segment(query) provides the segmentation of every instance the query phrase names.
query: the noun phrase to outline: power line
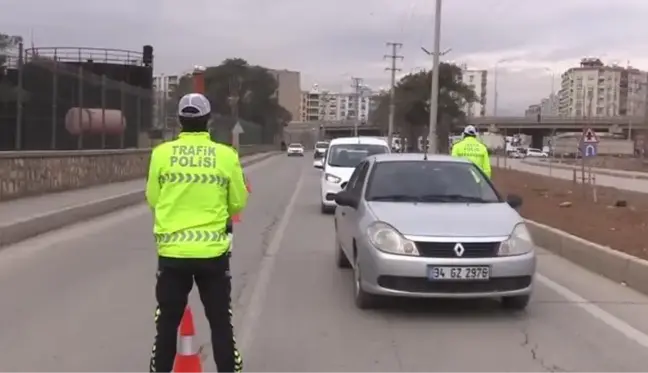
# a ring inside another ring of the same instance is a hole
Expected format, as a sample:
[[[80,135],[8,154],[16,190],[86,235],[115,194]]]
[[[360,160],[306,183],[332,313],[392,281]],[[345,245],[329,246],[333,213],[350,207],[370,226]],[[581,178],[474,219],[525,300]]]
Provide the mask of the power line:
[[[395,108],[395,92],[396,72],[402,70],[396,67],[397,61],[405,58],[397,54],[398,49],[402,48],[402,43],[388,42],[385,46],[391,47],[392,51],[391,55],[385,55],[384,58],[391,60],[391,67],[387,67],[386,70],[391,72],[390,102],[389,107],[388,139],[388,143],[391,148],[392,146],[394,128]]]
[[[360,118],[361,97],[361,93],[363,86],[363,79],[356,77],[352,77],[352,82],[353,82],[351,86],[354,90],[356,99],[356,112],[354,124],[354,136],[357,137],[358,135],[358,129]]]

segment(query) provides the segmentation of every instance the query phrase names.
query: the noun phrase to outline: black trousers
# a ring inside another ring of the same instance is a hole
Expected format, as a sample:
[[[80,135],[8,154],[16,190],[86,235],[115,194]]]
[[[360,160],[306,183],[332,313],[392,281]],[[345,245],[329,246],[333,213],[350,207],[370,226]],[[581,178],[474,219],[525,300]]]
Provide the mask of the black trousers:
[[[210,326],[214,360],[219,372],[242,372],[242,358],[236,347],[233,330],[231,303],[231,277],[229,271],[229,254],[221,257],[212,259],[183,259],[159,258],[157,282],[155,291],[158,305],[155,313],[156,335],[150,363],[150,372],[172,372],[177,346],[177,338],[178,328],[188,301],[188,296],[195,282],[198,288],[201,300],[204,306],[205,314]]]

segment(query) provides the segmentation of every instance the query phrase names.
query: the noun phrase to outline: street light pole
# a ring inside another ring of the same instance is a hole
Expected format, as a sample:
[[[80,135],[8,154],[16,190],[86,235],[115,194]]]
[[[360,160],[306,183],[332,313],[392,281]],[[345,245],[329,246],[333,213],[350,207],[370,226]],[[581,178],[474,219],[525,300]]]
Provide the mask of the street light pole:
[[[493,116],[497,117],[498,109],[498,100],[499,96],[498,87],[498,68],[500,63],[509,62],[513,60],[512,58],[504,58],[499,60],[495,63],[494,70],[494,91],[493,112]]]
[[[429,146],[428,148],[426,145],[425,154],[427,154],[429,150],[433,154],[438,152],[438,140],[437,136],[438,114],[439,84],[439,76],[440,58],[441,52],[440,48],[441,36],[441,22],[442,0],[436,0],[434,36],[433,65],[431,87],[430,118],[428,140],[427,142]]]

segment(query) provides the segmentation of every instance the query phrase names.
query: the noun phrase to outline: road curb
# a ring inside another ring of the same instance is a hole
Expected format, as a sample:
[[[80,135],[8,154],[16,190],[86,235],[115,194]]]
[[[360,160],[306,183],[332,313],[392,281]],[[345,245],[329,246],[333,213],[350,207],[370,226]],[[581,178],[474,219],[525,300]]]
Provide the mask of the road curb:
[[[610,176],[622,178],[631,179],[648,180],[648,175],[630,175],[617,172],[613,171],[603,171],[596,169],[598,170],[592,170],[594,174]],[[532,166],[536,166],[540,167],[549,168],[548,164],[541,162],[533,162],[522,160],[521,163]],[[579,169],[571,166],[553,163],[551,167],[556,169],[571,170],[575,169],[579,172]]]
[[[142,189],[81,204],[68,207],[60,210],[47,212],[37,216],[33,216],[20,221],[0,226],[0,250],[4,247],[44,233],[112,212],[140,203],[145,199],[143,186]],[[244,167],[263,161],[279,154],[278,152],[269,152],[267,155],[246,161],[243,157],[240,161]]]
[[[624,283],[630,287],[644,294],[648,294],[648,261],[630,255],[584,239],[552,227],[530,220],[526,219],[527,226],[537,246],[541,247],[595,273],[603,276],[618,283]]]

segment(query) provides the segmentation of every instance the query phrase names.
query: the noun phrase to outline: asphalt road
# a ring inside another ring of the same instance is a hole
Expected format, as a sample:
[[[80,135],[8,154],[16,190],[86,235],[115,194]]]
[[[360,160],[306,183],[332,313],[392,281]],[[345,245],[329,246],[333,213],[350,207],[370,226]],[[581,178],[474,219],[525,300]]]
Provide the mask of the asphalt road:
[[[648,192],[648,180],[640,179],[634,179],[598,174],[596,177],[596,184],[600,186],[612,187],[625,190],[644,193]],[[519,159],[514,159],[508,158],[505,165],[513,169],[545,176],[549,176],[549,167],[526,164]],[[551,177],[568,180],[573,180],[573,170],[551,168]],[[499,163],[499,167],[504,167],[504,158],[500,156]],[[490,161],[493,166],[497,165],[497,159],[493,156]],[[580,171],[578,171],[577,177],[580,177]]]
[[[644,371],[648,365],[648,298],[542,251],[535,294],[527,312],[516,314],[501,310],[496,302],[395,301],[384,310],[358,311],[352,303],[352,280],[350,272],[334,267],[332,217],[319,214],[317,170],[313,169],[311,157],[289,159],[279,156],[252,166],[247,172],[252,184],[252,199],[236,230],[233,270],[236,326],[247,371],[624,371]],[[149,210],[141,205],[42,236],[0,251],[0,371],[146,371],[153,332],[155,253],[150,233],[151,223]],[[208,344],[208,330],[197,297],[193,294],[199,344]],[[210,355],[205,368],[214,371]]]

